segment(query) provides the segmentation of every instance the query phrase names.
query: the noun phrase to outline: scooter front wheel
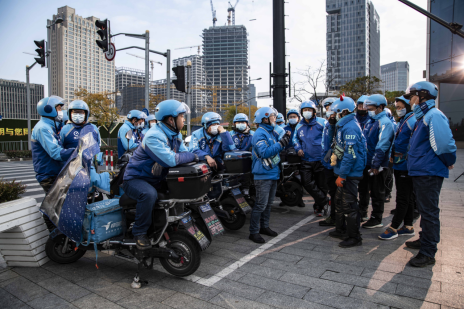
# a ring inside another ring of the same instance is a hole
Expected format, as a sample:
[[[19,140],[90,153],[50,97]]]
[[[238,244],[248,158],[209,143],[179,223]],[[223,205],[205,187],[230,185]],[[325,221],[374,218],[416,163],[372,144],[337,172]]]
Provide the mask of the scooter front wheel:
[[[174,251],[180,258],[176,259],[160,258],[160,262],[166,271],[175,276],[182,277],[188,276],[194,273],[200,265],[201,259],[200,255],[201,251],[199,244],[195,241],[191,235],[184,231],[178,230],[179,231],[169,233],[170,243],[166,246]]]
[[[66,236],[62,235],[53,239],[49,238],[46,243],[45,248],[46,255],[54,262],[61,264],[66,264],[73,263],[80,259],[86,252],[86,250],[78,249],[75,250],[76,244]]]
[[[236,208],[236,204],[235,200],[231,197],[229,197],[224,200],[220,202],[222,206],[224,211],[228,212],[230,218],[229,219],[221,218],[223,217],[220,218],[222,225],[226,228],[230,230],[237,230],[241,229],[244,225],[246,221],[246,217],[244,213],[236,212],[232,213]]]

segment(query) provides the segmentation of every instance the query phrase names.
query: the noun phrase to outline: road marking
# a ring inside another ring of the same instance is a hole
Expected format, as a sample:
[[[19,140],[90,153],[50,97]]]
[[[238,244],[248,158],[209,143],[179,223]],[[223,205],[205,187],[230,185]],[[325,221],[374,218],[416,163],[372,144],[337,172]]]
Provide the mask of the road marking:
[[[6,172],[22,170],[34,170],[34,168],[32,167],[14,167],[4,168],[0,167],[0,172]]]
[[[45,197],[45,196],[44,192],[43,194],[35,195],[33,195],[27,196],[28,195],[24,196],[20,196],[23,198],[35,198],[33,199],[37,198],[41,198]]]
[[[27,172],[15,173],[10,173],[2,175],[3,176],[18,176],[22,175],[23,176],[34,175],[36,174],[33,170],[29,172]]]

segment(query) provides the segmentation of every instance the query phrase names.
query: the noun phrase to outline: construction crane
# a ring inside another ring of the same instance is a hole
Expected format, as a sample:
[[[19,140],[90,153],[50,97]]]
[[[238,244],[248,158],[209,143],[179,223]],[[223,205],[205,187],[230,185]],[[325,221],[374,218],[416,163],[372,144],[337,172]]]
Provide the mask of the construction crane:
[[[159,63],[157,64],[163,65],[162,63],[157,61],[149,60],[151,64],[151,70],[152,82],[153,80],[153,75],[154,63]],[[146,60],[144,59],[146,58],[135,54],[127,53],[127,54],[138,58]]]
[[[228,11],[228,25],[230,25],[231,23],[231,13],[232,11],[232,25],[235,25],[235,8],[237,5],[239,1],[240,0],[236,0],[236,2],[234,6],[228,1],[229,6],[230,6],[227,11]]]
[[[198,47],[198,53],[200,56],[200,45],[195,45],[197,46],[193,46],[178,48],[173,49],[176,50],[191,48]]]
[[[212,0],[210,0],[211,4],[212,16],[213,24],[213,26],[214,28],[217,20],[216,15],[216,10],[214,10],[213,4]]]

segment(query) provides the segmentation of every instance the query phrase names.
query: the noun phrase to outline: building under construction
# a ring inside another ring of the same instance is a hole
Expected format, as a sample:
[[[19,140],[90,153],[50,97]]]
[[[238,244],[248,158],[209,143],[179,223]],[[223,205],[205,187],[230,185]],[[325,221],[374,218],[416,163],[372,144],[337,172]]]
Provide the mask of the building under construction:
[[[206,77],[207,105],[214,108],[218,113],[223,114],[225,108],[229,105],[246,101],[247,97],[248,73],[248,47],[247,32],[245,26],[241,25],[229,25],[225,26],[214,26],[203,30],[203,59]]]

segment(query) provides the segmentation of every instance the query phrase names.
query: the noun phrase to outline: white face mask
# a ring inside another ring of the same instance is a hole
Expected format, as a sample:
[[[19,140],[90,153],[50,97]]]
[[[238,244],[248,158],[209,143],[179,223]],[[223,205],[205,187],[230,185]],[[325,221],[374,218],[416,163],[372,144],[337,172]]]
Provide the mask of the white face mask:
[[[328,118],[335,112],[329,111],[327,111],[326,113],[326,117]]]
[[[376,112],[374,111],[368,111],[368,115],[371,117],[374,117],[376,114]]]
[[[210,129],[211,135],[215,136],[216,135],[218,134],[218,125],[213,125],[215,126],[211,126]]]
[[[143,122],[139,125],[138,126],[139,129],[143,129],[145,125],[145,123]]]
[[[293,125],[297,124],[298,120],[297,118],[292,118],[290,119],[289,120],[289,124]]]
[[[246,128],[246,124],[236,124],[236,129],[238,129],[240,131],[244,131]]]
[[[153,128],[151,127],[155,126],[156,123],[154,122],[150,122],[149,124],[149,128]]]
[[[400,110],[396,110],[396,112],[399,117],[404,117],[402,116],[406,115],[406,108],[404,108]]]
[[[303,112],[303,115],[306,120],[307,118],[307,120],[312,118],[313,114],[313,112],[311,111],[307,111]]]
[[[55,121],[61,121],[63,118],[63,111],[57,111],[57,115],[55,119],[57,120]]]
[[[85,116],[86,115],[80,114],[72,114],[72,121],[77,124],[79,124],[83,122],[84,122]]]

